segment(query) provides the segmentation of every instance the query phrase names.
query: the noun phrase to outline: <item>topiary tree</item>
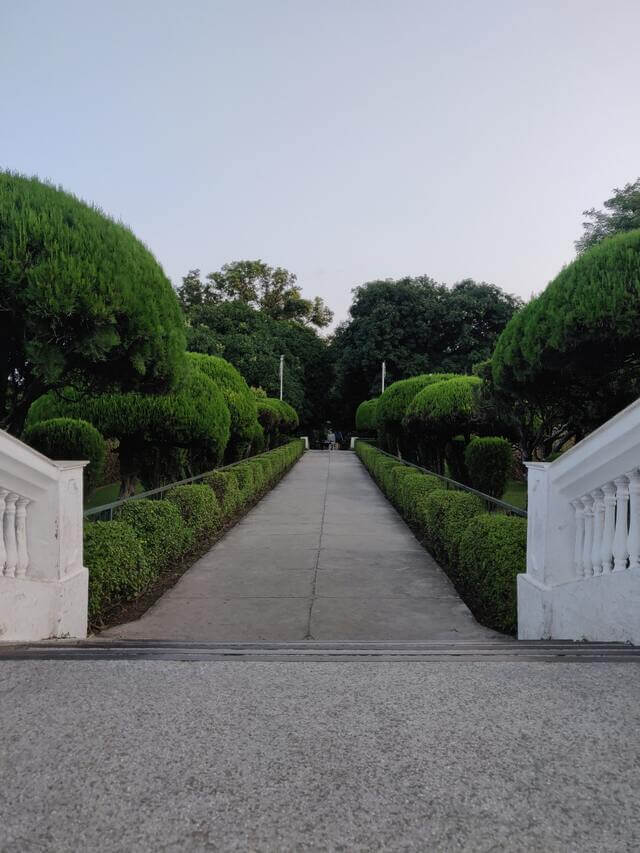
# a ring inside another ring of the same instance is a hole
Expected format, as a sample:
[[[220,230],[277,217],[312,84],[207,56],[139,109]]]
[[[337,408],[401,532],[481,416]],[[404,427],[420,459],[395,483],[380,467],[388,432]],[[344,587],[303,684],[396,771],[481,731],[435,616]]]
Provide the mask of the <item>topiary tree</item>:
[[[520,426],[523,451],[530,456],[537,446],[543,459],[572,436],[578,440],[640,395],[640,351],[637,332],[640,325],[640,229],[606,239],[586,251],[561,271],[542,293],[512,318],[498,340],[492,359],[492,379],[502,406],[523,401],[533,416]]]
[[[230,434],[225,457],[228,462],[236,461],[250,454],[252,443],[259,439],[260,427],[258,422],[256,402],[254,395],[239,371],[221,357],[196,353],[187,353],[187,358],[190,365],[211,379],[221,390],[231,415]]]
[[[93,393],[116,389],[163,393],[175,385],[184,370],[185,330],[178,302],[167,276],[148,249],[126,227],[69,194],[38,180],[0,171],[0,393],[0,425],[19,435],[31,402],[48,390],[70,386]]]
[[[470,484],[476,489],[495,498],[502,498],[509,475],[513,467],[513,453],[511,445],[506,439],[498,437],[474,437],[468,445],[465,452],[465,462],[469,474]]]
[[[444,381],[454,374],[423,374],[407,379],[397,381],[388,387],[378,400],[376,412],[378,435],[382,447],[390,452],[406,456],[410,458],[414,455],[411,442],[406,440],[404,419],[410,405],[417,394],[424,388],[435,383]]]
[[[118,453],[121,473],[121,496],[132,495],[137,477],[149,488],[215,467],[221,461],[229,436],[230,415],[221,391],[215,383],[200,371],[190,369],[174,393],[162,395],[145,395],[137,393],[84,396],[75,389],[66,389],[62,393],[50,392],[33,403],[28,416],[28,426],[52,417],[77,417],[82,414],[106,437],[119,439]]]
[[[367,434],[372,434],[376,432],[377,424],[377,410],[378,398],[364,401],[360,403],[356,411],[355,419],[356,429]]]
[[[88,460],[89,464],[84,469],[83,475],[85,496],[100,484],[104,468],[106,449],[104,438],[97,429],[85,420],[62,417],[42,421],[33,425],[25,431],[23,438],[26,443],[53,460]]]
[[[258,414],[258,419],[264,434],[264,448],[268,449],[277,446],[287,440],[298,426],[298,417],[296,411],[288,404],[278,399],[260,396],[256,396],[256,402]]]
[[[480,377],[460,375],[431,384],[416,394],[409,406],[403,424],[417,443],[422,461],[438,473],[442,473],[444,469],[445,448],[448,442],[456,436],[461,435],[468,441],[470,434],[479,421],[479,413],[477,405],[477,392],[482,383]]]

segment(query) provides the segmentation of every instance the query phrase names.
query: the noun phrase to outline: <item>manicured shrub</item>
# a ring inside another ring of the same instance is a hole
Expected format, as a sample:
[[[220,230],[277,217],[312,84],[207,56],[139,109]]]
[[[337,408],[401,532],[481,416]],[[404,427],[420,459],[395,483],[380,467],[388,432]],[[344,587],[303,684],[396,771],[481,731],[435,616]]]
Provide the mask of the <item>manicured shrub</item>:
[[[376,432],[377,424],[377,418],[376,411],[377,409],[378,397],[370,400],[364,401],[357,407],[355,418],[356,429],[368,435],[372,435]]]
[[[127,227],[110,219],[97,208],[52,185],[9,172],[0,172],[0,304],[9,322],[3,322],[0,337],[0,362],[3,366],[3,380],[10,386],[4,397],[11,431],[18,434],[35,388],[59,388],[69,383],[95,392],[116,386],[125,390],[166,392],[178,381],[185,367],[185,327],[174,289],[155,258]]]
[[[84,468],[84,485],[86,494],[92,491],[100,482],[103,474],[106,451],[105,441],[99,431],[85,420],[60,417],[39,422],[25,430],[24,439],[27,444],[53,460],[89,460],[89,465]]]
[[[395,505],[401,507],[402,488],[405,480],[416,473],[421,474],[415,469],[406,465],[398,465],[392,470],[390,491],[387,495]]]
[[[434,489],[426,497],[422,506],[417,515],[417,520],[423,534],[433,549],[438,559],[447,561],[454,569],[459,538],[469,520],[484,510],[484,506],[480,498],[469,493],[455,490]]]
[[[637,398],[640,391],[638,332],[640,325],[640,229],[606,239],[580,255],[560,272],[544,291],[513,316],[498,339],[492,358],[492,375],[497,391],[516,401],[525,400],[535,407],[535,414],[548,424],[545,437],[548,441],[559,425],[580,438]]]
[[[257,497],[265,488],[267,484],[265,470],[258,460],[251,459],[247,461],[247,466],[251,469],[253,477],[253,493],[252,497]]]
[[[167,463],[175,461],[174,450],[187,449],[197,469],[206,471],[219,463],[229,437],[230,414],[221,391],[211,379],[197,370],[191,369],[172,393],[160,395],[132,393],[85,396],[68,387],[63,396],[51,392],[34,401],[29,411],[27,427],[54,416],[86,417],[105,437],[119,439],[118,450],[122,480],[121,496],[132,494],[137,476],[150,488],[184,477],[186,472],[167,471]]]
[[[526,572],[527,520],[519,517],[494,514],[480,514],[469,522],[460,538],[458,546],[458,572],[464,586],[466,599],[471,602],[475,611],[484,623],[500,631],[515,633],[517,622],[517,607],[516,580],[517,574]]]
[[[401,498],[401,504],[406,517],[409,521],[417,522],[421,519],[424,512],[427,496],[436,489],[441,489],[442,485],[442,481],[435,476],[418,473],[417,477],[405,478],[402,485]]]
[[[256,490],[255,485],[254,470],[246,463],[234,466],[233,471],[239,486],[241,503],[245,504],[251,501]]]
[[[478,399],[478,392],[483,382],[478,376],[457,376],[427,386],[416,394],[407,409],[403,424],[408,432],[418,444],[425,462],[438,473],[444,473],[444,453],[446,444],[456,435],[469,433],[480,418]]]
[[[299,424],[298,416],[294,408],[283,401],[256,394],[256,402],[259,422],[264,434],[264,445],[267,449],[274,448],[286,441]]]
[[[508,478],[513,468],[513,453],[511,445],[506,439],[497,437],[487,437],[481,438],[475,437],[469,444],[465,452],[465,460],[469,475],[470,483],[474,488],[492,497],[499,498],[503,496]]]
[[[213,490],[205,484],[175,486],[166,493],[166,500],[176,505],[187,528],[192,531],[195,543],[200,544],[210,538],[221,528],[222,520],[222,514]]]
[[[239,371],[223,358],[199,353],[186,353],[190,365],[205,374],[220,388],[230,413],[230,438],[226,449],[225,458],[230,462],[245,458],[251,451],[251,444],[260,429],[257,413],[256,398]]]
[[[403,422],[410,405],[417,394],[427,386],[444,381],[449,378],[452,374],[423,374],[407,379],[398,381],[390,385],[380,397],[376,407],[376,413],[378,436],[384,449],[394,453],[404,449],[405,453],[409,449],[403,441],[405,437]]]
[[[153,573],[157,574],[176,563],[193,544],[194,538],[193,531],[184,524],[182,516],[174,502],[164,500],[135,499],[126,502],[117,510],[116,520],[127,523],[133,529],[144,551],[146,560]]]
[[[217,499],[225,520],[231,518],[241,505],[241,495],[237,477],[234,472],[234,469],[223,471],[212,471],[204,480],[205,484],[212,488]]]
[[[136,597],[150,584],[154,577],[154,572],[146,559],[143,546],[130,525],[122,521],[85,523],[84,532],[84,562],[89,572],[89,620],[95,624],[100,624],[108,607],[122,601]]]

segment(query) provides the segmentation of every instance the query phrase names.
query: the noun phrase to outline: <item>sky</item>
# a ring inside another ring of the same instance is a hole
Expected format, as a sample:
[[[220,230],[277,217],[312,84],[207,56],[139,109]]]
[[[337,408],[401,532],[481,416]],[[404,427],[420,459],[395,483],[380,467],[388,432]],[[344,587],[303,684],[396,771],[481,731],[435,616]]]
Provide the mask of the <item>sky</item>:
[[[153,252],[176,286],[191,267],[207,273],[232,260],[260,258],[295,272],[305,296],[321,295],[342,321],[347,316],[352,288],[369,280],[426,274],[449,285],[468,277],[493,283],[525,298],[542,289],[574,256],[584,208],[600,207],[613,188],[640,177],[640,50],[640,2],[636,0],[481,0],[126,0],[0,0],[0,167],[49,179],[128,224]]]

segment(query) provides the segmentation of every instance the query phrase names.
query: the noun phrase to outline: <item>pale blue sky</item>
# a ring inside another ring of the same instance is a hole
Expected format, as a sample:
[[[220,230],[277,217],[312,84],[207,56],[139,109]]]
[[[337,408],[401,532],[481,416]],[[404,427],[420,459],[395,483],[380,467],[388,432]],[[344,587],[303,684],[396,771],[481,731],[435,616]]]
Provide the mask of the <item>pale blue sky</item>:
[[[346,316],[353,286],[373,278],[426,274],[449,284],[466,276],[489,281],[525,297],[541,288],[574,256],[573,241],[581,233],[581,211],[608,198],[611,188],[640,176],[640,50],[640,2],[636,0],[528,2],[435,2],[412,0],[182,0],[0,0],[0,165],[51,179],[128,223],[153,251],[175,284],[191,266],[210,272],[228,260],[258,257],[296,272],[306,295],[322,294],[340,320]]]

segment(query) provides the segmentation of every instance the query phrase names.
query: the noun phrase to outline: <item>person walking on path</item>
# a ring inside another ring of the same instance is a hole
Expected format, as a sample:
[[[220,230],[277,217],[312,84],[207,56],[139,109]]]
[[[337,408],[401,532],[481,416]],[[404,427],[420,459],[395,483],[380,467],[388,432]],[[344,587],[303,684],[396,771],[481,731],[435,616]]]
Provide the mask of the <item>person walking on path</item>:
[[[332,429],[330,429],[327,435],[328,447],[329,451],[335,450],[336,436]]]

